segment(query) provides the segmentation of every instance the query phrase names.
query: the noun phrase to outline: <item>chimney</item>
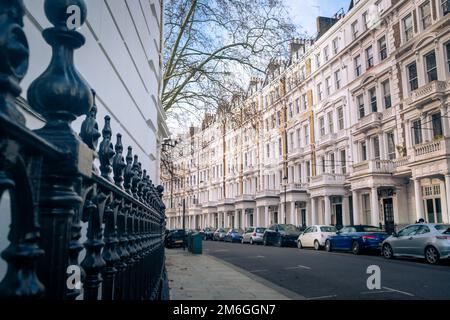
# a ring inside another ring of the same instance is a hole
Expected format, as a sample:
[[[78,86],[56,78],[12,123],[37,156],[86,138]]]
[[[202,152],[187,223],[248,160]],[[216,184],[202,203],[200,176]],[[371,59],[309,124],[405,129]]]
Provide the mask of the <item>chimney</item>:
[[[323,17],[319,16],[318,18],[317,16],[317,30],[318,36],[317,34],[317,39],[319,38],[329,30],[339,19],[336,17]]]

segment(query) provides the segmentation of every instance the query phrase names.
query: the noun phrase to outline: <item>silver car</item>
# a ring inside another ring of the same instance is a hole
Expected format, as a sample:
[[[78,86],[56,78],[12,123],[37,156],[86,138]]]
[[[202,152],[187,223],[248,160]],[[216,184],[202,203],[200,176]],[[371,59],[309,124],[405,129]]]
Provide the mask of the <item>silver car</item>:
[[[425,258],[428,263],[433,264],[438,263],[440,259],[445,259],[450,258],[450,224],[421,223],[408,226],[387,238],[382,245],[382,252],[385,258],[389,259],[400,256],[421,258]]]
[[[266,228],[260,227],[248,227],[243,234],[242,243],[251,243],[249,244],[262,243],[263,241],[263,235]]]

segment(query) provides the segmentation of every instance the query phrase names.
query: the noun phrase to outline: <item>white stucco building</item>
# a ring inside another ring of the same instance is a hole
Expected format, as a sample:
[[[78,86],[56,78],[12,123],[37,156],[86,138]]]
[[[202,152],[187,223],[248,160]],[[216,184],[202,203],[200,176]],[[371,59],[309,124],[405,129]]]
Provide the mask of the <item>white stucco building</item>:
[[[296,40],[292,42],[290,61],[274,61],[269,65],[266,80],[252,79],[244,98],[235,106],[235,110],[251,110],[241,125],[224,124],[219,117],[192,131],[174,151],[184,155],[175,157],[175,183],[171,184],[170,176],[165,175],[166,194],[173,202],[167,202],[170,227],[181,227],[181,200],[186,199],[187,226],[191,228],[224,226],[243,228],[250,225],[267,226],[275,222],[308,225],[317,223],[338,225],[357,224],[382,225],[389,231],[422,218],[430,222],[450,222],[450,96],[450,3],[444,0],[369,0],[352,2],[346,15],[318,19],[318,37],[312,40]],[[188,144],[191,152],[186,153]]]

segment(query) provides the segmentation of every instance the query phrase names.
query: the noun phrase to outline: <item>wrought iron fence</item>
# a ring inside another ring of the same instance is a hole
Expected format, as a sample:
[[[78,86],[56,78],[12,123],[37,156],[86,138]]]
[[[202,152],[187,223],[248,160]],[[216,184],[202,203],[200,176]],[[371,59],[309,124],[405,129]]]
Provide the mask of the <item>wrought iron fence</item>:
[[[86,38],[75,30],[69,30],[66,25],[68,5],[77,5],[81,10],[81,24],[85,22],[87,12],[84,0],[45,0],[45,15],[54,26],[43,31],[43,37],[53,50],[49,66],[30,86],[27,95],[30,106],[46,119],[46,125],[41,129],[33,131],[27,128],[23,117],[16,104],[16,99],[21,93],[20,82],[27,72],[29,53],[28,44],[23,28],[24,6],[22,0],[1,0],[0,5],[0,198],[6,190],[10,193],[11,221],[8,247],[0,254],[7,263],[7,272],[0,284],[0,299],[83,299],[87,300],[156,299],[167,298],[166,289],[163,236],[165,227],[165,207],[162,201],[163,186],[155,187],[130,146],[124,157],[121,134],[117,134],[113,145],[110,117],[105,116],[103,129],[100,134],[96,118],[95,94],[77,71],[73,59],[74,51],[84,45]],[[80,134],[75,133],[71,126],[72,121],[86,114]],[[71,283],[69,271],[79,269],[82,286]],[[86,242],[80,243],[83,224],[87,225]],[[93,164],[96,157],[100,163],[99,171]],[[79,257],[84,248],[86,254],[81,262]]]

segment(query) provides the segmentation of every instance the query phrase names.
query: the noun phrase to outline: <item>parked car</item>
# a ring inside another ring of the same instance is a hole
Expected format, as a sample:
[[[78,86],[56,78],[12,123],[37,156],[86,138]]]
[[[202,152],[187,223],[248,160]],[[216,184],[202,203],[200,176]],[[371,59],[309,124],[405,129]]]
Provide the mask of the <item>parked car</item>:
[[[307,247],[312,247],[316,250],[319,250],[325,246],[325,243],[329,236],[333,236],[336,235],[337,229],[333,226],[319,225],[315,225],[307,228],[303,232],[298,238],[297,245],[299,249]]]
[[[433,264],[438,263],[440,259],[445,259],[450,258],[450,224],[434,224],[430,223],[426,224],[412,224],[389,237],[383,242],[382,251],[385,258],[389,259],[402,256],[408,257],[425,258],[428,263]]]
[[[214,230],[212,228],[206,227],[208,228],[204,228],[201,233],[202,233],[203,239],[204,240],[213,240]]]
[[[265,246],[270,245],[276,245],[280,247],[287,246],[297,246],[297,240],[301,232],[295,225],[289,224],[272,224],[269,228],[265,230],[263,237],[263,243]]]
[[[223,228],[219,228],[214,232],[213,236],[213,240],[216,241],[224,241],[224,238],[225,236],[228,231],[228,229]]]
[[[242,243],[251,243],[249,244],[261,243],[263,242],[263,238],[264,232],[267,228],[259,227],[250,227],[248,228],[247,228],[243,235],[242,239]]]
[[[176,229],[174,230],[170,230],[167,234],[165,238],[165,245],[167,248],[182,247],[183,247],[186,241],[186,232],[182,229]]]
[[[382,243],[388,236],[388,234],[378,227],[363,225],[358,225],[356,226],[347,226],[338,231],[335,236],[331,236],[326,240],[325,247],[327,251],[339,250],[344,251],[350,251],[355,254],[359,254],[363,251],[368,250],[381,250]]]
[[[242,242],[243,230],[239,229],[231,228],[233,229],[229,229],[224,238],[224,241],[227,242]]]

